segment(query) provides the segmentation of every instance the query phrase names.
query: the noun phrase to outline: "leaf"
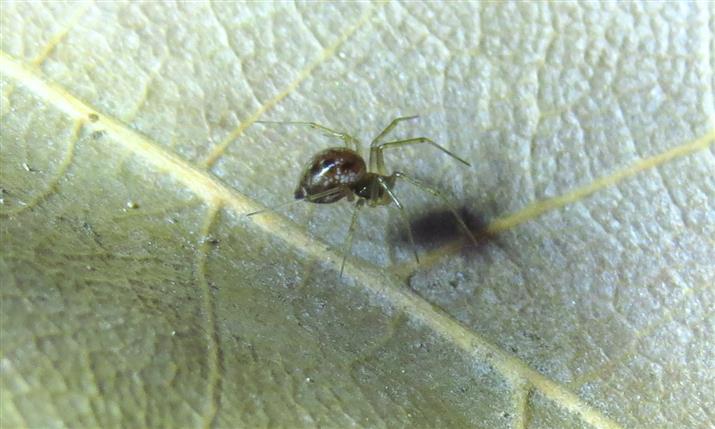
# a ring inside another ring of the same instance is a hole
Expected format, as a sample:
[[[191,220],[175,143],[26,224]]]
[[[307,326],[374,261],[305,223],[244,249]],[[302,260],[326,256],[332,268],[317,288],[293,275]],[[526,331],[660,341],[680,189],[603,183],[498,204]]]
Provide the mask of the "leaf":
[[[713,425],[713,308],[715,212],[712,10],[704,3],[613,3],[335,4],[8,3],[2,12],[1,276],[1,427],[317,427],[705,427]],[[420,113],[420,121],[400,124],[394,136],[427,135],[474,163],[467,169],[425,146],[387,153],[388,166],[412,173],[452,197],[479,237],[478,246],[467,246],[442,203],[401,182],[395,189],[409,212],[423,262],[415,265],[397,210],[371,209],[361,215],[344,278],[338,276],[351,205],[298,206],[249,218],[241,214],[290,200],[301,166],[314,152],[336,142],[304,128],[258,124],[255,120],[315,120],[368,141],[394,116]]]

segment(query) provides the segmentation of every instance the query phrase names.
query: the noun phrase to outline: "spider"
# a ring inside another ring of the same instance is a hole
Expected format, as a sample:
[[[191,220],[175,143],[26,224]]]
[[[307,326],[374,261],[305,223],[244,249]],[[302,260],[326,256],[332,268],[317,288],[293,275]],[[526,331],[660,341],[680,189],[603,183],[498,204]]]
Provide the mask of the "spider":
[[[302,125],[315,129],[342,140],[346,147],[332,147],[321,151],[314,155],[304,169],[294,194],[295,200],[279,206],[250,213],[246,216],[251,216],[296,202],[303,201],[319,204],[327,204],[336,202],[344,198],[351,202],[357,200],[355,204],[342,253],[340,277],[342,276],[347,255],[351,248],[357,218],[361,208],[365,206],[374,207],[393,204],[400,210],[402,221],[406,228],[415,259],[419,264],[419,258],[412,231],[403,206],[393,191],[398,178],[403,179],[420,189],[443,200],[471,241],[476,243],[476,239],[456,210],[442,193],[419,180],[400,171],[388,173],[385,165],[383,151],[408,145],[425,143],[429,144],[468,167],[468,162],[426,137],[416,137],[384,142],[383,138],[395,128],[400,122],[417,118],[417,116],[396,117],[371,142],[367,166],[363,157],[359,154],[360,142],[352,136],[343,132],[339,132],[314,122],[292,122],[256,121],[260,123],[275,124]]]

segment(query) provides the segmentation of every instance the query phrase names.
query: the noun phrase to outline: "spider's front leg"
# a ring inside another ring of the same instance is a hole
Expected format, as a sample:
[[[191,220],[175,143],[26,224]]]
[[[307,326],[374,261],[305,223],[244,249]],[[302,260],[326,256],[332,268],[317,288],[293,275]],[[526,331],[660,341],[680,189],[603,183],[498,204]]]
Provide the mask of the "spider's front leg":
[[[373,160],[374,160],[377,172],[381,174],[386,174],[385,172],[384,157],[383,152],[385,149],[396,148],[409,145],[425,143],[429,144],[458,161],[468,166],[472,166],[467,161],[428,138],[424,137],[416,137],[407,139],[381,143],[371,146],[370,153],[370,162],[372,166]]]
[[[409,145],[426,143],[431,145],[446,154],[465,165],[470,166],[470,164],[462,158],[430,139],[425,137],[417,137],[386,142],[380,142],[382,138],[394,129],[399,122],[416,118],[418,116],[408,116],[404,117],[399,117],[395,119],[380,133],[373,139],[370,146],[369,167],[369,171],[383,175],[387,175],[384,159],[383,150],[391,148],[395,148]]]
[[[403,121],[410,120],[418,118],[418,115],[413,115],[411,116],[398,117],[392,120],[388,126],[377,135],[371,142],[371,146],[375,146],[381,139],[395,128],[398,123]]]
[[[418,118],[418,115],[413,115],[411,116],[397,117],[390,122],[387,127],[380,132],[372,141],[370,147],[371,147],[369,161],[369,167],[370,171],[377,172],[384,175],[386,174],[382,153],[373,149],[381,144],[380,141],[383,137],[392,131],[397,125],[399,123],[403,121],[410,120]]]

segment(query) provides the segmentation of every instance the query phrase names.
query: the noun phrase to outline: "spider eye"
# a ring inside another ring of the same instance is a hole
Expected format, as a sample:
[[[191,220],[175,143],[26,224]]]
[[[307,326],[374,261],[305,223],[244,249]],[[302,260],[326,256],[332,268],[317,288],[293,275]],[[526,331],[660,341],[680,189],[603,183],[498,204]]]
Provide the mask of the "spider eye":
[[[325,169],[326,168],[330,168],[334,165],[334,161],[330,159],[324,159],[321,164],[321,167]]]

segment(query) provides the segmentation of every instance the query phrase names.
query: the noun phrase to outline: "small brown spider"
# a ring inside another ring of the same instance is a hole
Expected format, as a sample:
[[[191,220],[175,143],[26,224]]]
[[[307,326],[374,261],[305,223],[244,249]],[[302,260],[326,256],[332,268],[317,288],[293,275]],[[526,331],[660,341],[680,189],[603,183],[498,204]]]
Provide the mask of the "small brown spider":
[[[400,171],[395,171],[390,174],[386,171],[383,154],[383,150],[413,144],[428,143],[465,165],[470,166],[468,162],[428,138],[418,137],[386,142],[381,141],[399,122],[416,118],[417,116],[397,117],[381,132],[373,139],[370,145],[368,166],[359,153],[360,142],[348,134],[336,131],[314,122],[285,122],[257,121],[261,123],[305,125],[343,140],[347,147],[332,147],[317,153],[306,166],[294,194],[296,201],[304,201],[320,204],[334,203],[344,198],[352,202],[357,198],[343,251],[343,256],[340,272],[342,276],[347,254],[350,251],[359,210],[366,204],[373,207],[394,203],[400,210],[402,220],[406,227],[415,258],[419,264],[419,259],[412,232],[402,204],[394,194],[393,188],[398,178],[402,178],[422,190],[442,199],[456,218],[459,225],[471,240],[476,243],[476,239],[449,201],[443,194],[420,181]],[[247,214],[249,216],[278,208],[274,207]]]

